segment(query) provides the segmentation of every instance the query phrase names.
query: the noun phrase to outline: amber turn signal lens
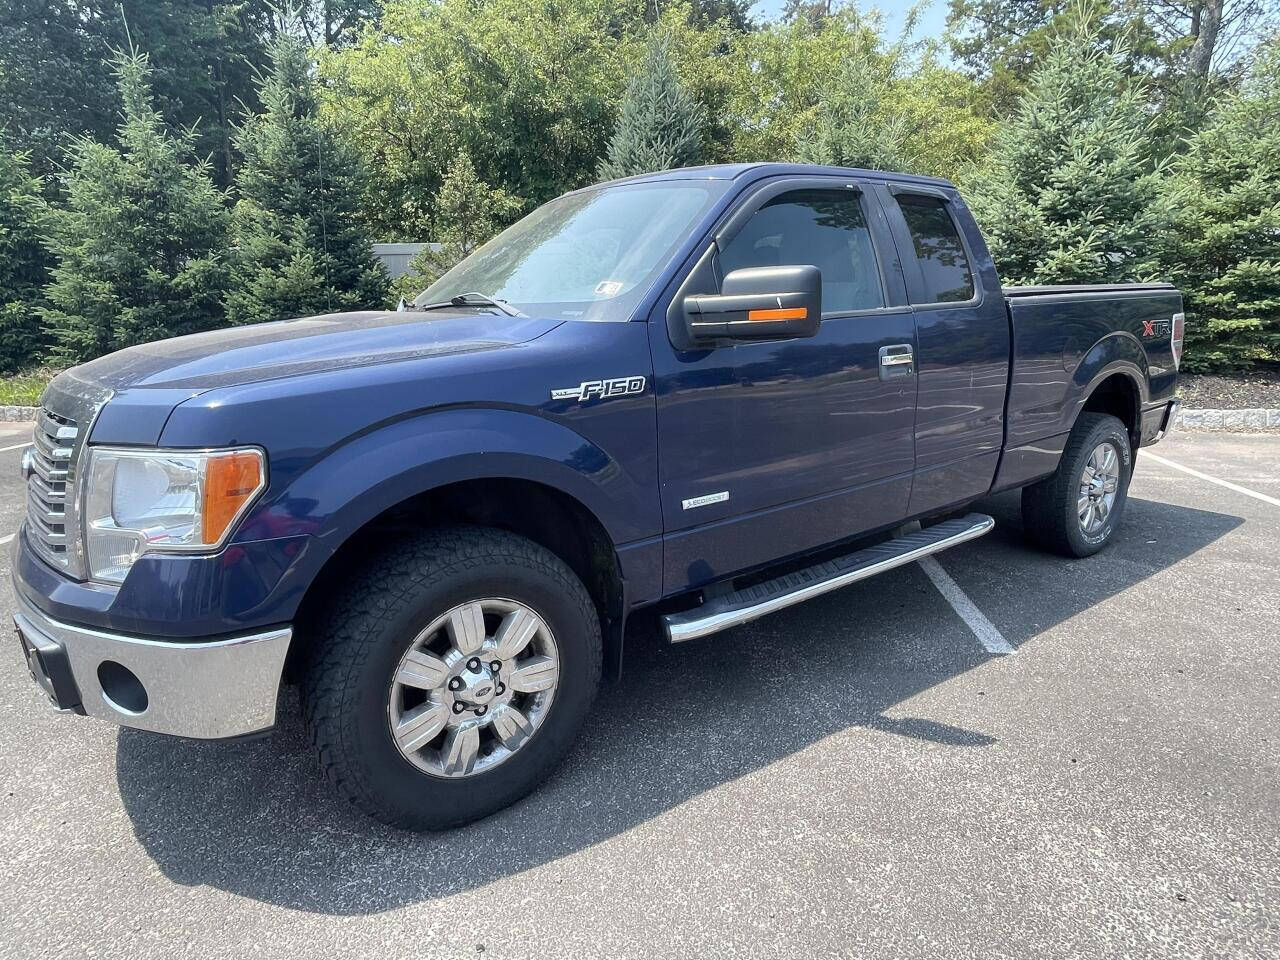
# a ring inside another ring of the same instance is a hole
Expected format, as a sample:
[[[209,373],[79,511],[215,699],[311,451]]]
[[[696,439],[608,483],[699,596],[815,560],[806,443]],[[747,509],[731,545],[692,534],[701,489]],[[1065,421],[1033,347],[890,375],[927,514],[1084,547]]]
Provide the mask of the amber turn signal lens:
[[[754,321],[804,319],[807,315],[807,308],[801,307],[799,308],[778,308],[749,310],[748,315],[748,321]]]
[[[242,509],[260,490],[264,483],[262,455],[256,451],[243,450],[230,452],[212,457],[207,464],[203,493],[202,530],[204,544],[213,544],[219,541]]]

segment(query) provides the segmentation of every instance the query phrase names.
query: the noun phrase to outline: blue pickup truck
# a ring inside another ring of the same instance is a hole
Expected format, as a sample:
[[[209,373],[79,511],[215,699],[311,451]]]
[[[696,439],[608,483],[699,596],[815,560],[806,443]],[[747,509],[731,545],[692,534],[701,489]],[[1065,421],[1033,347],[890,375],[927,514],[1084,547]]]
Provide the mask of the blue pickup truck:
[[[262,734],[274,727],[282,684],[295,684],[324,775],[356,805],[385,822],[416,829],[446,828],[496,811],[532,790],[566,752],[585,720],[602,674],[620,671],[626,619],[644,610],[672,643],[700,638],[982,535],[994,521],[965,507],[996,491],[1021,488],[1024,527],[1034,543],[1073,557],[1092,555],[1116,535],[1138,446],[1157,442],[1171,424],[1184,321],[1179,293],[1167,284],[1002,288],[980,232],[956,189],[940,179],[837,168],[755,163],[676,170],[589,187],[547,203],[468,257],[403,309],[336,314],[218,331],[134,347],[65,372],[51,383],[23,470],[29,493],[27,520],[15,544],[16,624],[29,669],[57,708],[151,731],[206,739]]]

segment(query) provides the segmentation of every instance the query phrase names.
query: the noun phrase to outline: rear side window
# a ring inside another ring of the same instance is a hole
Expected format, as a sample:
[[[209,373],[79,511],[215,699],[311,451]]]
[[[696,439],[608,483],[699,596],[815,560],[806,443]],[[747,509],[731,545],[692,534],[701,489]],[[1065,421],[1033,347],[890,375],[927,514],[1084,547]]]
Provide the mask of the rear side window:
[[[970,300],[975,292],[970,266],[954,222],[944,201],[937,198],[917,195],[901,194],[896,198],[909,230],[923,278],[926,302],[956,302]]]
[[[794,190],[779,195],[762,206],[721,252],[720,263],[725,274],[741,268],[786,265],[815,265],[821,270],[824,315],[883,307],[884,299],[877,262],[859,195],[849,190]]]

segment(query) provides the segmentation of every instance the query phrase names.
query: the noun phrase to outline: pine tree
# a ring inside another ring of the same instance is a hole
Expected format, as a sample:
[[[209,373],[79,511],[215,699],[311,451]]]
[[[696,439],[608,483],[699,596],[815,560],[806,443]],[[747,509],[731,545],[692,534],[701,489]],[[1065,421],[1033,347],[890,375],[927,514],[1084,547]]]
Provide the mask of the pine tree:
[[[42,243],[47,211],[41,196],[41,181],[28,171],[28,154],[11,151],[0,143],[0,372],[11,373],[33,364],[41,358],[46,341],[38,311],[42,301],[41,290],[48,278],[48,258]]]
[[[191,135],[169,135],[151,100],[147,57],[137,54],[119,55],[113,63],[123,110],[115,147],[84,139],[74,142],[64,183],[66,204],[52,213],[49,250],[59,260],[46,294],[51,306],[42,311],[59,359],[76,363],[129,345],[207,329],[219,323],[226,275],[225,251],[227,218],[222,194],[210,179],[208,164],[191,158]]]
[[[855,41],[838,72],[824,90],[813,127],[798,145],[798,157],[802,162],[894,171],[913,170],[916,162],[907,144],[911,134],[905,114],[894,110],[899,92],[894,89],[893,75],[899,50],[890,50],[887,56],[878,56],[863,43]]]
[[[370,242],[356,215],[363,184],[358,156],[319,118],[316,86],[308,53],[297,40],[283,34],[272,43],[272,67],[259,90],[264,112],[246,120],[235,141],[244,158],[236,179],[238,198],[232,215],[235,273],[226,305],[228,321],[240,324],[381,306],[387,297],[386,271],[373,256]]]
[[[522,201],[503,190],[491,187],[480,179],[469,156],[462,152],[449,169],[436,199],[437,238],[435,244],[426,246],[410,263],[410,272],[395,281],[395,293],[407,300],[411,299],[512,221],[524,205]]]
[[[700,156],[699,112],[695,101],[679,82],[670,51],[673,37],[667,32],[658,32],[651,37],[642,69],[629,83],[621,107],[618,123],[599,171],[600,180],[608,180],[695,164]]]
[[[1099,7],[1082,4],[1072,10],[1072,27],[1054,40],[1042,66],[1031,76],[1027,92],[1015,116],[997,135],[990,166],[969,192],[1000,272],[1007,283],[1120,282],[1147,278],[1157,272],[1153,263],[1154,243],[1165,223],[1160,191],[1162,171],[1151,162],[1150,115],[1142,86],[1124,72],[1124,50],[1098,46]]]
[[[1176,160],[1171,185],[1171,206],[1177,213],[1168,253],[1175,280],[1183,289],[1187,307],[1186,366],[1190,369],[1245,367],[1260,361],[1280,362],[1280,40],[1273,40],[1260,54],[1244,87],[1219,105],[1205,128],[1192,138],[1183,154]]]

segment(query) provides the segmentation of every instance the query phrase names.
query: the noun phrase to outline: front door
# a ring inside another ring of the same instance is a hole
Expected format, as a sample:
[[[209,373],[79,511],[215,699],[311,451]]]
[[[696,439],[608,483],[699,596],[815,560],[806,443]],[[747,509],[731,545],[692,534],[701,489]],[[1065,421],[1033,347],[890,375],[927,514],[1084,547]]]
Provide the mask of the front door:
[[[900,521],[906,516],[914,461],[915,365],[902,359],[915,351],[914,323],[890,236],[877,203],[861,185],[838,178],[807,178],[769,184],[753,192],[729,218],[672,303],[676,309],[685,294],[716,292],[728,271],[755,266],[813,264],[822,271],[823,321],[817,337],[782,341],[722,343],[708,349],[681,349],[660,322],[652,324],[664,530],[664,589],[669,592],[695,586],[786,556]]]

